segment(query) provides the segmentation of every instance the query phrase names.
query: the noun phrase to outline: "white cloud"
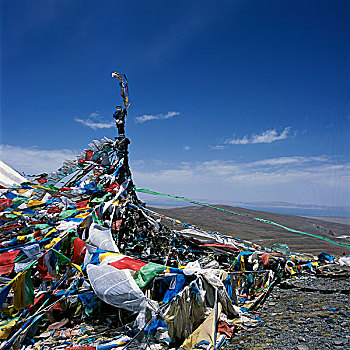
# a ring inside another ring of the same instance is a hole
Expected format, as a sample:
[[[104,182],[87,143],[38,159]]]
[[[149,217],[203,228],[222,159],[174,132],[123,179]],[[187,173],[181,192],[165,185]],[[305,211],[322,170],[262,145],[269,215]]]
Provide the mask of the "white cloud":
[[[136,122],[139,123],[143,123],[147,121],[154,120],[168,119],[178,115],[180,114],[179,112],[171,111],[170,110],[167,114],[149,115],[146,114],[138,117],[136,117]]]
[[[241,139],[227,139],[224,144],[241,145],[251,144],[264,143],[271,143],[276,141],[285,139],[287,138],[291,128],[290,127],[286,127],[279,135],[276,130],[276,129],[267,130],[263,132],[260,134],[253,134],[249,137],[245,136]]]
[[[94,118],[101,118],[101,116],[99,112],[100,111],[95,111],[97,112],[92,112],[89,116],[89,117]]]
[[[318,156],[298,156],[271,158],[248,162],[219,160],[184,162],[177,164],[156,160],[131,161],[131,169],[137,187],[143,187],[195,199],[207,198],[210,202],[220,202],[220,200],[241,201],[283,201],[301,204],[336,205],[350,205],[350,162],[341,162],[339,157],[333,156],[322,155]],[[80,152],[68,149],[57,149],[51,150],[34,147],[22,147],[0,144],[0,159],[21,173],[30,174],[36,174],[57,170],[66,159],[75,159]]]
[[[147,177],[154,177],[161,180],[182,183],[181,176],[185,174],[195,181],[202,180],[205,182],[215,180],[228,183],[239,181],[245,181],[249,185],[251,180],[265,183],[266,179],[272,184],[276,182],[286,182],[305,177],[305,180],[311,179],[317,179],[318,182],[326,183],[331,179],[327,179],[327,171],[330,176],[332,171],[340,171],[339,176],[345,180],[350,178],[350,171],[348,175],[347,173],[350,163],[338,164],[336,157],[323,156],[313,156],[307,157],[299,156],[272,158],[249,162],[242,162],[218,160],[214,160],[202,162],[183,162],[177,165],[172,165],[168,163],[156,164],[156,160],[135,164],[136,171],[141,173]],[[153,175],[153,171],[145,171],[146,168],[156,168]],[[189,178],[183,179],[186,183]]]
[[[215,150],[222,150],[226,148],[226,146],[222,145],[217,145],[213,146],[208,146],[210,149]]]
[[[190,146],[186,145],[184,147],[183,145],[183,149],[186,151],[188,151],[192,148]]]
[[[85,126],[92,128],[93,130],[107,128],[111,128],[115,126],[115,122],[113,121],[108,122],[102,120],[102,117],[98,111],[91,113],[87,119],[83,119],[76,117],[73,119],[77,122],[80,123]]]
[[[253,162],[251,164],[255,166],[279,166],[295,164],[296,165],[301,165],[306,163],[315,162],[328,162],[332,161],[332,158],[328,156],[322,155],[323,156],[318,156],[308,157],[302,156],[284,157],[265,159]]]
[[[0,159],[19,172],[28,175],[54,171],[61,167],[63,162],[68,159],[75,159],[80,152],[67,149],[61,149],[47,150],[34,147],[23,147],[0,144]]]
[[[247,136],[245,136],[241,139],[231,139],[225,140],[225,144],[241,145],[245,145],[251,143],[248,139]]]
[[[175,194],[195,199],[208,198],[212,201],[226,200],[237,201],[281,201],[297,203],[312,203],[322,205],[350,205],[350,163],[339,163],[338,157],[322,156],[306,157],[297,156],[266,159],[250,162],[242,162],[215,160],[204,162],[185,162],[175,165],[165,164],[161,168],[149,162],[140,167],[132,167],[134,179],[137,186],[153,189],[162,192]]]

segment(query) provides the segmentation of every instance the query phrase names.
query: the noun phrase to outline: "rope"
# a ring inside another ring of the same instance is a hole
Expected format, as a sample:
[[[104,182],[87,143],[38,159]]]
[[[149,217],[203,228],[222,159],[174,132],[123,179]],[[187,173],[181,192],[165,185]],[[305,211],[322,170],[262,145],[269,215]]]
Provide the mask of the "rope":
[[[175,199],[194,204],[211,208],[217,210],[244,217],[257,221],[276,226],[281,228],[287,231],[294,233],[306,235],[318,239],[340,246],[350,249],[350,244],[343,243],[334,241],[328,238],[319,235],[293,229],[275,222],[259,218],[254,218],[247,215],[242,214],[208,204],[188,199],[184,197],[179,196],[175,196],[154,191],[146,189],[141,189],[134,187],[134,191],[165,197]]]

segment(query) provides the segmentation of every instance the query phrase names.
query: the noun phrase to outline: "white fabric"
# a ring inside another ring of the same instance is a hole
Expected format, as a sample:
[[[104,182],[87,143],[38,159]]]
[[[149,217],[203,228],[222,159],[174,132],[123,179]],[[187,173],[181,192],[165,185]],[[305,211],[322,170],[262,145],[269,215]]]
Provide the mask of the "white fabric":
[[[71,229],[75,229],[80,224],[79,222],[67,221],[63,221],[55,228],[59,231],[65,231],[65,232]]]
[[[350,266],[350,257],[340,257],[338,261],[340,266]]]
[[[103,227],[96,223],[92,223],[89,229],[89,240],[91,244],[100,249],[104,250],[118,253],[120,251],[119,250],[114,241],[111,232],[112,231],[108,228]]]
[[[157,221],[152,218],[152,217],[148,215],[140,208],[139,208],[141,212],[145,218],[150,224],[154,226],[157,231],[159,230],[159,225]]]
[[[188,275],[192,275],[200,270],[201,270],[201,266],[198,261],[193,261],[195,262],[189,262],[185,267],[183,271],[185,275],[190,276]]]
[[[242,244],[235,240],[231,238],[221,235],[213,233],[213,234],[201,231],[197,229],[188,228],[190,229],[185,229],[180,231],[181,234],[186,237],[193,238],[200,241],[202,243],[216,243],[228,245],[234,247],[238,249],[238,247],[242,246]]]
[[[222,281],[227,276],[227,272],[221,270],[213,269],[202,269],[197,272],[197,276],[201,277],[203,282],[203,286],[206,291],[206,298],[209,302],[209,306],[212,307],[215,299],[215,289],[218,293],[218,300],[222,305],[224,313],[229,316],[235,316],[237,315],[236,311],[233,306],[231,299],[228,295],[224,285]]]
[[[126,179],[121,185],[118,191],[114,197],[109,201],[104,203],[103,206],[102,212],[104,213],[112,204],[112,203],[116,201],[123,192],[127,189],[130,179]]]
[[[124,158],[121,158],[118,162],[116,166],[116,168],[121,167],[123,166],[124,162]],[[115,182],[116,178],[116,176],[115,175],[111,175],[111,183],[114,182]]]
[[[26,269],[34,260],[30,259],[31,260],[27,259],[25,260],[27,261],[23,261],[15,263],[14,270],[16,274]]]
[[[180,233],[186,237],[191,237],[199,239],[210,240],[214,240],[214,239],[213,235],[196,229],[185,229],[180,231]]]
[[[99,298],[107,303],[116,307],[132,311],[140,311],[145,309],[146,298],[130,274],[129,270],[119,270],[109,265],[103,265],[97,266],[90,264],[87,267],[87,271],[88,277],[94,291]]]

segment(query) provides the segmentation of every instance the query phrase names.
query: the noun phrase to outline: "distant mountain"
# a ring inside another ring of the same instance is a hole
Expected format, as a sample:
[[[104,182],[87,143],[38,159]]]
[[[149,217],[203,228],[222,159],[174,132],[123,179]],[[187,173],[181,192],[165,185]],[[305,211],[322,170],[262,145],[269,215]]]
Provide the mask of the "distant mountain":
[[[346,217],[350,217],[350,206],[322,206],[310,204],[302,204],[302,205],[284,202],[250,202],[248,203],[241,203],[240,205],[250,209],[257,210],[261,210],[275,213],[306,216],[325,216]]]
[[[232,207],[224,205],[219,205],[218,207],[244,215],[240,216],[206,207],[196,206],[176,208],[155,208],[154,210],[160,213],[179,220],[192,224],[209,231],[215,231],[235,237],[248,240],[258,244],[264,247],[270,247],[274,243],[286,243],[290,247],[292,251],[307,252],[318,254],[323,251],[341,255],[345,252],[349,254],[350,250],[340,246],[318,239],[304,235],[290,232],[276,226],[253,220],[250,218],[259,218],[275,222],[287,227],[300,231],[307,232],[325,237],[338,242],[350,243],[350,225],[325,221],[316,219],[291,215],[285,215],[262,211],[258,211],[239,207]],[[170,226],[170,221],[165,223]]]
[[[27,179],[25,178],[16,171],[2,161],[0,159],[0,184],[6,186],[17,185],[23,182],[27,181]]]

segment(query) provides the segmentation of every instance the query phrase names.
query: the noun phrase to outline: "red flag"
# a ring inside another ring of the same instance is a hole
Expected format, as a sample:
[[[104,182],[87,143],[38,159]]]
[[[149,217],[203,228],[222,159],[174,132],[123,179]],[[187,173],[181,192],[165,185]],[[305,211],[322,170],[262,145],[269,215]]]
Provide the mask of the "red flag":
[[[119,231],[122,223],[122,219],[118,220],[115,222],[115,228],[118,232]]]
[[[83,263],[86,251],[86,243],[79,238],[76,238],[73,242],[73,255],[72,262],[76,263],[76,264],[80,265]]]
[[[5,209],[12,204],[12,200],[10,199],[0,199],[0,211],[1,211]]]
[[[95,153],[91,150],[87,150],[85,156],[85,160],[88,161],[92,160],[93,153]]]
[[[43,184],[47,182],[47,179],[45,177],[41,177],[36,179],[39,184]]]
[[[63,187],[58,191],[62,192],[65,191],[69,191],[73,190],[69,187]]]
[[[148,263],[143,262],[139,260],[128,257],[125,257],[117,261],[108,264],[120,270],[123,269],[129,269],[135,271],[139,271],[141,268],[142,267]]]
[[[44,256],[46,253],[44,255],[39,258],[37,265],[37,271],[38,271],[41,278],[44,279],[46,276],[48,272],[48,270],[44,265]]]
[[[47,211],[47,213],[59,213],[63,210],[62,209],[56,206],[54,206],[50,207]]]
[[[0,275],[9,274],[11,273],[14,267],[14,262],[16,258],[20,251],[20,249],[10,252],[6,252],[0,255]]]
[[[88,206],[89,200],[87,200],[85,201],[78,202],[75,204],[76,208],[76,209],[80,209],[85,208]]]

